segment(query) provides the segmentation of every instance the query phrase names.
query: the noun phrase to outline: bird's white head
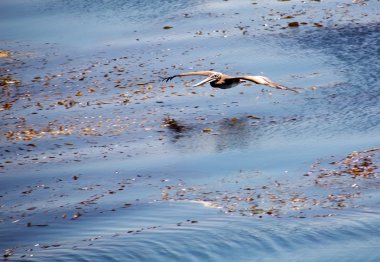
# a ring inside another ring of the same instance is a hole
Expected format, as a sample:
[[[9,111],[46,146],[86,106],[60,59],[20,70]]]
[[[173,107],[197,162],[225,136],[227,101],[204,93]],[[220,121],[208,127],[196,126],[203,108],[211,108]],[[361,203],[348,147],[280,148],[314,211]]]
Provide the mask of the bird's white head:
[[[222,74],[218,72],[216,72],[214,73],[207,78],[198,83],[192,86],[195,87],[202,85],[206,83],[208,83],[212,82],[217,81],[222,77]]]

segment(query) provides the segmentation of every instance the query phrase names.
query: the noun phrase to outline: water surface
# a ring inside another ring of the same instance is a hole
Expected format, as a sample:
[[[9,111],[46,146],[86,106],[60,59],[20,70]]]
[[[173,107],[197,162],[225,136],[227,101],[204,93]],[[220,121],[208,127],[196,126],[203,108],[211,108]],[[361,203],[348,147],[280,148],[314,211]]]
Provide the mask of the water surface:
[[[11,56],[0,60],[2,94],[1,99],[0,247],[10,260],[145,261],[230,261],[306,261],[375,261],[379,259],[379,211],[378,150],[366,152],[361,150],[379,148],[379,45],[378,2],[370,1],[360,4],[334,2],[271,1],[265,4],[253,1],[102,1],[19,1],[1,1],[0,8],[7,11],[0,17],[1,49],[11,51]],[[243,85],[227,90],[215,90],[208,86],[193,88],[198,78],[177,79],[167,84],[159,82],[159,76],[169,76],[183,71],[212,69],[230,74],[266,75],[275,81],[302,90],[297,94],[251,85]],[[352,160],[363,168],[374,168],[368,175],[351,175]],[[300,27],[289,27],[288,22],[299,21]],[[168,126],[168,119],[174,119],[177,126]],[[363,152],[351,157],[353,151]]]

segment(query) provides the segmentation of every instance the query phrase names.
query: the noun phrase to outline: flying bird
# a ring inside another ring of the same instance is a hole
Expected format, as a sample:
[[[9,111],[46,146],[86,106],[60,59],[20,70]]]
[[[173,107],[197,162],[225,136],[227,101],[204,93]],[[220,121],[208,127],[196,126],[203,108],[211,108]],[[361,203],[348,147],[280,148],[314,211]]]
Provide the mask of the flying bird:
[[[294,89],[275,83],[268,78],[264,76],[229,76],[222,73],[217,72],[213,71],[198,71],[196,72],[191,72],[181,73],[173,76],[167,77],[161,77],[162,81],[166,81],[167,82],[171,80],[176,77],[191,76],[207,76],[207,78],[196,84],[192,86],[196,87],[208,83],[213,87],[216,88],[226,89],[231,88],[240,84],[241,83],[248,81],[261,85],[265,85],[273,88],[292,91],[298,93],[298,91]]]

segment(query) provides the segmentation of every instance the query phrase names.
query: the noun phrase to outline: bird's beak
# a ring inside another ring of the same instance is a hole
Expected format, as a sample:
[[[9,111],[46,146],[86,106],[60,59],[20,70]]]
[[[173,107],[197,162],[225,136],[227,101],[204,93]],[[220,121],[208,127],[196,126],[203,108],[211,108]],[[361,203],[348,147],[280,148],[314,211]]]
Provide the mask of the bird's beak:
[[[202,85],[206,83],[208,83],[216,79],[214,79],[214,78],[210,76],[211,77],[209,77],[194,85],[192,86],[195,87]]]

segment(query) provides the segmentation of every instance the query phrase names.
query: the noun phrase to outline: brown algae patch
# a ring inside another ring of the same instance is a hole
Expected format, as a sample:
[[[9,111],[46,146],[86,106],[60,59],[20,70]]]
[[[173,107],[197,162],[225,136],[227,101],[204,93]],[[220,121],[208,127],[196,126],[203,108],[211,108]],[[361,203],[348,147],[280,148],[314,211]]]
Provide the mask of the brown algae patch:
[[[176,184],[165,182],[165,186],[161,187],[161,201],[180,201],[200,203],[207,207],[218,208],[226,214],[237,214],[243,216],[252,216],[260,218],[265,216],[302,218],[311,217],[325,217],[334,216],[337,210],[363,207],[361,200],[369,196],[372,189],[378,189],[380,185],[375,180],[380,173],[380,148],[373,148],[348,154],[344,159],[328,163],[329,168],[322,167],[321,160],[312,165],[312,169],[300,179],[298,183],[285,180],[269,180],[263,184],[257,182],[258,176],[264,175],[259,173],[233,175],[231,178],[223,178],[215,183],[222,185],[215,187],[208,185],[187,185],[184,180]]]
[[[335,168],[324,168],[320,167],[320,163],[316,163],[313,168],[313,172],[319,172],[318,178],[323,178],[325,177],[351,175],[354,178],[376,178],[380,173],[380,148],[373,148],[360,151],[356,151],[348,155],[342,160],[330,162],[329,165]]]

